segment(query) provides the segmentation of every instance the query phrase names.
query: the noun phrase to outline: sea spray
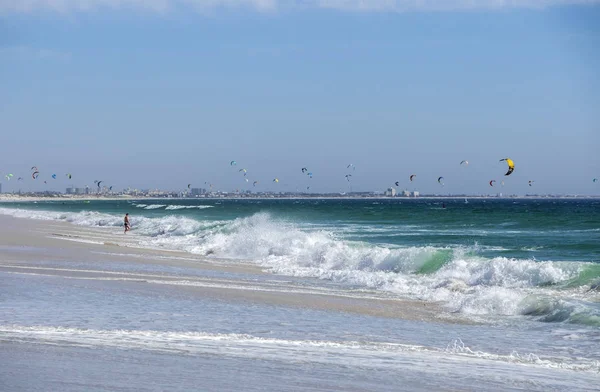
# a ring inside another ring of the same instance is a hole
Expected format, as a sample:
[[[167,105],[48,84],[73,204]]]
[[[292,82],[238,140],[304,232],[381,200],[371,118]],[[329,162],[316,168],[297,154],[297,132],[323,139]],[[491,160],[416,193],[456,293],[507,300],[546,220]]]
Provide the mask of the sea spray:
[[[205,220],[173,215],[133,218],[134,231],[142,236],[142,246],[181,250],[212,257],[256,263],[276,273],[300,277],[326,279],[360,288],[385,291],[400,296],[444,303],[448,310],[474,316],[524,315],[548,322],[575,322],[595,325],[600,314],[594,303],[600,295],[591,285],[598,278],[597,264],[582,262],[541,261],[504,257],[486,257],[479,255],[481,246],[402,246],[345,239],[343,232],[315,228],[308,228],[296,222],[278,218],[265,212],[230,220]],[[0,213],[25,218],[66,221],[85,226],[117,227],[122,225],[122,216],[94,211],[64,212],[1,208]],[[578,301],[578,295],[589,291],[586,299]]]

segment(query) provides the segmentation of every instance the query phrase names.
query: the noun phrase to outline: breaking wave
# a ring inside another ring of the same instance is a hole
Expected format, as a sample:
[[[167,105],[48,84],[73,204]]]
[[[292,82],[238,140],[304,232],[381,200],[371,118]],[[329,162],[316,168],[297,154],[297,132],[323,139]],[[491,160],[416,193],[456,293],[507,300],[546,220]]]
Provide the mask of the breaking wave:
[[[448,311],[462,313],[473,317],[524,315],[544,322],[568,322],[591,325],[600,325],[600,265],[587,262],[540,261],[499,257],[487,258],[479,255],[478,247],[403,247],[346,240],[338,233],[328,230],[312,229],[299,223],[276,219],[267,213],[259,213],[248,217],[225,221],[204,221],[171,215],[156,218],[140,217],[133,219],[134,232],[142,235],[142,246],[182,250],[201,255],[255,263],[279,274],[324,279],[346,284],[356,288],[383,291],[399,296],[444,303]],[[0,208],[0,213],[25,218],[68,221],[74,224],[88,226],[122,226],[122,217],[114,215],[87,211],[67,213]]]
[[[165,210],[171,210],[190,209],[202,209],[213,208],[213,206],[207,205],[169,205],[167,206],[166,206]]]
[[[201,209],[214,208],[210,205],[175,205],[157,204],[153,204],[149,205],[145,204],[133,204],[135,207],[140,208],[147,210],[161,209],[168,210],[172,210],[195,209]]]
[[[145,205],[143,208],[147,210],[158,209],[165,207],[167,206],[163,204],[154,204],[152,205]],[[137,207],[138,207],[142,208],[138,205]]]

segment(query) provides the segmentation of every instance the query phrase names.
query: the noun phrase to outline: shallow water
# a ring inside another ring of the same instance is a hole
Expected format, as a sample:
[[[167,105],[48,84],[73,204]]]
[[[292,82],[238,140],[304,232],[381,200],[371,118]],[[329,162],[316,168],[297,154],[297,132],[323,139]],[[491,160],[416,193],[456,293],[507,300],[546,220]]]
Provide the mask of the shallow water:
[[[80,226],[121,227],[123,213],[130,212],[135,234],[140,236],[139,245],[154,248],[179,250],[231,262],[250,262],[279,274],[304,278],[311,277],[393,294],[398,296],[444,303],[448,311],[457,312],[476,320],[497,321],[517,315],[544,322],[565,322],[600,326],[600,214],[600,200],[473,199],[466,205],[463,200],[272,200],[161,200],[121,201],[5,203],[0,212],[19,217],[68,221]]]
[[[179,389],[234,390],[595,390],[600,370],[599,293],[592,288],[598,278],[596,202],[568,201],[556,206],[550,202],[498,203],[489,219],[471,219],[464,210],[434,226],[427,201],[411,201],[405,212],[403,203],[392,205],[350,201],[323,208],[324,201],[272,201],[250,202],[160,201],[164,206],[146,210],[149,202],[127,204],[47,204],[2,206],[1,213],[47,221],[33,232],[66,246],[13,246],[0,244],[0,361],[10,364],[0,370],[0,377],[11,390],[164,390],[176,385]],[[531,222],[547,219],[547,207],[561,222],[574,213],[573,224],[563,226],[570,246],[552,244],[556,224],[547,222],[535,233]],[[135,209],[133,236],[123,236],[119,225],[122,211]],[[404,214],[408,222],[395,222],[378,209],[378,223],[369,217],[371,208],[387,208],[396,219]],[[185,250],[189,254],[159,254],[144,248]],[[195,263],[199,254],[219,268],[205,268]],[[383,309],[381,313],[365,312],[364,302]],[[210,208],[165,208],[178,205],[214,205]],[[500,229],[510,225],[510,231],[525,233],[520,239]],[[52,226],[52,221],[69,221],[76,226]],[[510,217],[532,210],[532,219]],[[244,269],[239,266],[257,266],[269,273]],[[426,234],[398,235],[394,231]],[[121,243],[121,247],[107,246],[103,243]],[[508,250],[519,257],[502,256]],[[396,299],[418,302],[384,302]]]

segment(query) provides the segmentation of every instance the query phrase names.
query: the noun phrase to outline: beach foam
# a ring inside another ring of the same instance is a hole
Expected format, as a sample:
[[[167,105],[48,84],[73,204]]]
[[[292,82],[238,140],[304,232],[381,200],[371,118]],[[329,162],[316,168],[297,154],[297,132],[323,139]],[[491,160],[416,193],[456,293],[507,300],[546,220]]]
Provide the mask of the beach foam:
[[[593,263],[577,262],[543,261],[498,257],[488,258],[478,255],[478,247],[406,247],[379,245],[358,241],[348,241],[331,231],[304,227],[296,223],[274,218],[267,213],[258,213],[251,216],[227,221],[206,221],[171,215],[153,218],[139,217],[132,220],[136,233],[142,235],[142,246],[181,250],[206,256],[255,263],[280,274],[325,279],[367,289],[383,291],[411,298],[444,302],[448,310],[473,316],[494,315],[525,315],[549,322],[570,322],[600,325],[600,310],[592,301],[600,299],[600,292],[591,289],[600,276],[600,272]],[[122,226],[122,217],[93,211],[72,212],[68,213],[1,208],[0,213],[18,217],[49,220],[62,220],[85,226]]]
[[[11,341],[34,342],[45,344],[54,344],[59,341],[61,345],[69,344],[81,347],[98,347],[105,346],[123,349],[138,349],[151,351],[178,352],[197,354],[227,355],[278,360],[300,356],[322,363],[334,363],[341,360],[348,364],[365,366],[365,361],[374,361],[373,354],[387,358],[409,354],[414,358],[419,355],[433,359],[459,357],[492,362],[501,362],[563,370],[600,372],[600,362],[591,360],[575,361],[570,358],[544,358],[532,353],[523,355],[515,351],[506,354],[490,353],[472,350],[459,339],[452,340],[445,349],[418,345],[369,341],[294,340],[260,337],[247,334],[140,330],[102,330],[59,327],[0,325],[1,339],[7,339]],[[396,366],[393,361],[384,361],[377,365]],[[224,353],[223,344],[231,348]]]

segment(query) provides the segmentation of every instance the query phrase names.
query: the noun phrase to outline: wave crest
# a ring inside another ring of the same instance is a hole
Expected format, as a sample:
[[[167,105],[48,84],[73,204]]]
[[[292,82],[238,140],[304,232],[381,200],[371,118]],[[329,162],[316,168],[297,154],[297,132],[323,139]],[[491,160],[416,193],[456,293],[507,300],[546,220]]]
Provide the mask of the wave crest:
[[[266,212],[228,221],[203,221],[171,215],[150,218],[141,216],[132,219],[135,232],[143,236],[142,245],[187,251],[201,255],[256,263],[276,273],[300,277],[318,278],[351,285],[358,288],[383,291],[416,299],[446,303],[447,310],[475,316],[486,315],[525,315],[549,322],[569,322],[600,325],[600,311],[593,301],[600,301],[600,290],[594,289],[594,284],[599,281],[600,269],[594,263],[549,261],[539,262],[534,260],[499,257],[487,258],[478,255],[479,247],[405,247],[346,240],[331,231],[306,227],[300,224],[274,218]],[[68,213],[0,208],[0,213],[26,218],[67,221],[78,225],[95,226],[122,226],[122,217],[91,211]]]

